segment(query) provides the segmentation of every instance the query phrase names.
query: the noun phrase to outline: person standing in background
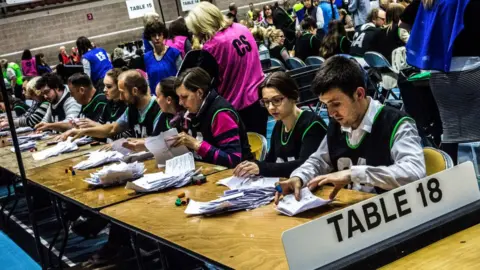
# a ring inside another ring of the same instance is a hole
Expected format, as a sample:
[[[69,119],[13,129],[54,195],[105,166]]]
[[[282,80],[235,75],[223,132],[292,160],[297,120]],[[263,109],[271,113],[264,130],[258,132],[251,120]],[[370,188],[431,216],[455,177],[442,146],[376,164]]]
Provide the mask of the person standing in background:
[[[165,40],[165,45],[176,49],[180,51],[183,59],[186,53],[192,49],[192,44],[190,40],[190,35],[184,19],[185,18],[181,17],[170,23],[168,30],[168,39]]]
[[[32,55],[30,50],[27,49],[23,51],[21,63],[22,71],[24,76],[29,76],[34,77],[38,75],[36,68],[36,61],[34,57]]]
[[[337,8],[333,3],[333,0],[321,0],[317,9],[316,16],[317,32],[317,36],[321,41],[328,32],[328,27],[329,23],[333,20],[338,20],[339,18],[339,14]]]
[[[360,27],[367,22],[367,17],[370,10],[371,9],[369,0],[350,0],[350,2],[348,6],[348,11],[352,14],[355,28],[355,31],[359,31]]]
[[[275,3],[275,7],[273,13],[273,22],[276,28],[282,30],[285,35],[286,42],[285,45],[288,51],[292,49],[295,43],[296,38],[295,25],[295,21],[284,8],[283,5],[287,2],[284,0],[280,0],[279,2]]]
[[[102,48],[94,47],[91,41],[86,37],[82,36],[77,39],[76,43],[82,63],[84,69],[84,73],[88,75],[91,79],[96,89],[104,90],[103,80],[107,72],[113,68],[113,67],[108,57],[108,53]]]
[[[249,9],[247,13],[247,17],[251,20],[253,20],[253,15],[254,7],[253,3],[249,3]]]
[[[8,81],[9,82],[11,87],[14,91],[14,94],[16,98],[23,100],[25,100],[25,98],[22,92],[23,92],[22,86],[23,84],[23,78],[21,69],[19,65],[13,62],[9,63],[7,59],[2,59],[1,61],[0,59],[0,64],[2,67],[3,75],[4,79]]]
[[[147,24],[154,21],[160,21],[160,16],[158,13],[152,12],[150,13],[146,13],[144,16],[143,21],[143,25],[145,28]],[[142,36],[144,47],[144,53],[146,53],[153,50],[153,46],[148,39],[145,38],[145,34],[143,34],[143,38]]]
[[[229,6],[229,13],[226,15],[228,19],[235,23],[238,23],[237,15],[238,9],[235,3],[231,3]],[[253,17],[253,12],[252,15]]]

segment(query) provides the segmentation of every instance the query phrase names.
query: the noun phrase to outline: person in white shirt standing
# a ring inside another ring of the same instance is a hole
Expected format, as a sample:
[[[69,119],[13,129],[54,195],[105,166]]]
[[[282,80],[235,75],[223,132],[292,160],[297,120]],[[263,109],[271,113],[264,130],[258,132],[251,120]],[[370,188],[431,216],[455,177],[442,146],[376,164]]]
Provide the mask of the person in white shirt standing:
[[[326,104],[331,119],[326,136],[321,143],[318,150],[308,158],[306,162],[292,173],[290,179],[277,183],[276,204],[282,195],[294,193],[297,200],[300,200],[300,191],[302,187],[308,187],[313,190],[326,184],[334,184],[334,189],[330,196],[332,200],[340,190],[345,187],[373,193],[381,193],[422,178],[426,176],[425,161],[418,131],[414,121],[403,112],[391,107],[385,106],[367,96],[364,78],[364,74],[358,64],[351,60],[341,56],[333,56],[324,63],[317,74],[312,84],[312,89],[322,103]]]

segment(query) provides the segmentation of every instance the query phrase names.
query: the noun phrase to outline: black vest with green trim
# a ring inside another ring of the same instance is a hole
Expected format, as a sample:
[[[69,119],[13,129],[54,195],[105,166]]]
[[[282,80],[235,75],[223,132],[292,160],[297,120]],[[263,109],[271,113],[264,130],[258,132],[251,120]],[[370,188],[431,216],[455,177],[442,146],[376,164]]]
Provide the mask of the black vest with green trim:
[[[52,104],[50,105],[53,122],[60,122],[65,120],[66,118],[66,114],[64,109],[64,105],[65,103],[71,96],[70,92],[67,92],[65,96],[56,106],[56,108],[54,108]]]
[[[306,58],[310,56],[318,56],[319,54],[319,50],[321,42],[316,36],[308,32],[303,32],[301,36],[297,38],[296,44],[295,47],[295,56],[303,61],[305,61]]]
[[[171,129],[172,128],[176,128],[176,126],[172,126],[170,125],[170,121],[174,116],[173,114],[161,112],[155,121],[155,125],[154,130],[152,136],[156,136],[163,132],[164,132]],[[180,132],[178,129],[177,127],[177,131]]]
[[[100,123],[103,124],[110,124],[115,122],[122,116],[125,111],[127,107],[126,103],[125,103],[121,101],[117,101],[109,100],[106,105],[101,118],[100,119]]]
[[[26,115],[30,108],[29,106],[22,101],[20,100],[16,101],[14,101],[13,108],[14,111],[17,117],[23,116]]]
[[[192,121],[192,125],[193,133],[200,132],[204,140],[214,146],[217,147],[214,143],[215,141],[212,132],[212,127],[213,121],[215,117],[219,112],[224,111],[230,111],[235,115],[239,129],[239,134],[242,151],[242,160],[253,160],[253,155],[251,151],[245,127],[240,117],[231,104],[222,97],[217,94],[213,89],[208,95],[206,99],[203,107]]]
[[[107,103],[107,101],[106,97],[104,93],[100,91],[96,91],[96,92],[89,103],[87,105],[83,105],[79,114],[79,118],[87,118],[93,121],[98,122],[103,113],[104,110]]]
[[[321,142],[326,134],[327,127],[323,120],[315,113],[311,111],[303,111],[297,120],[292,130],[287,133],[283,130],[285,129],[282,121],[277,121],[273,129],[271,140],[272,140],[274,147],[269,150],[274,152],[273,153],[277,160],[275,161],[278,163],[288,162],[296,160],[299,158],[302,147],[304,135],[315,125],[320,125],[322,132],[318,137],[318,141]]]
[[[127,109],[129,128],[133,130],[134,137],[139,138],[143,138],[153,135],[154,126],[154,122],[160,112],[160,108],[154,98],[152,98],[147,108],[146,114],[144,113],[143,117],[139,115],[139,110],[134,106],[130,104]]]
[[[356,145],[351,145],[348,140],[347,133],[342,132],[340,124],[331,118],[327,133],[327,140],[330,159],[335,171],[339,171],[347,169],[355,165],[382,166],[391,166],[394,162],[391,156],[391,148],[393,144],[393,140],[397,130],[401,123],[407,119],[412,120],[406,113],[388,106],[383,106],[377,113],[372,126],[371,133],[365,133],[360,142]],[[385,192],[381,188],[375,187],[377,193]]]

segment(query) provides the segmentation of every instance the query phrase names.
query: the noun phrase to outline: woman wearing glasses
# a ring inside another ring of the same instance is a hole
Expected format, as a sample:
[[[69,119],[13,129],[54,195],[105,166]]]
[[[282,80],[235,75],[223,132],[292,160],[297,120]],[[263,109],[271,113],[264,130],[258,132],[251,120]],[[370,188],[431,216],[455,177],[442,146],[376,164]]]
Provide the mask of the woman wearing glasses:
[[[279,60],[285,65],[286,65],[286,61],[290,56],[287,50],[284,45],[285,40],[285,36],[282,30],[271,28],[270,27],[267,31],[267,36],[269,40],[270,44],[270,50],[269,48],[270,56],[271,58],[275,58]]]
[[[260,86],[259,90],[261,98],[261,103],[268,111],[273,118],[277,121],[273,130],[270,143],[270,149],[264,161],[245,161],[236,167],[234,174],[241,177],[246,177],[254,175],[260,175],[270,177],[289,177],[293,170],[297,168],[313,153],[317,150],[323,138],[326,134],[326,126],[322,119],[316,114],[310,111],[303,111],[296,106],[296,101],[299,95],[298,87],[293,79],[284,72],[273,72]]]

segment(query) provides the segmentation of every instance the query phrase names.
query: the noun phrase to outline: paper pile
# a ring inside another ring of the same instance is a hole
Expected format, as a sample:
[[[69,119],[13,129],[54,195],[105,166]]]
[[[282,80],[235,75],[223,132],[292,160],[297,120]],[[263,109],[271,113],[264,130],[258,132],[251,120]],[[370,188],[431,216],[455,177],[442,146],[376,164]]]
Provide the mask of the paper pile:
[[[74,151],[78,149],[78,147],[76,143],[72,142],[70,138],[68,140],[64,142],[60,142],[56,145],[52,147],[39,152],[33,153],[32,156],[34,160],[43,160],[53,156],[56,156],[60,154]]]
[[[275,187],[275,183],[279,181],[279,178],[270,178],[258,177],[244,178],[232,176],[218,181],[216,185],[223,185],[228,187],[231,189],[238,189],[253,188],[258,187],[258,188],[262,187],[266,188],[270,187],[274,188]]]
[[[315,208],[325,205],[331,202],[331,200],[325,200],[315,196],[310,192],[309,188],[306,187],[301,190],[300,197],[301,195],[301,200],[299,201],[296,200],[293,194],[285,195],[282,200],[281,199],[276,209],[280,212],[289,216],[293,216],[299,213]]]
[[[162,190],[175,187],[176,188],[191,184],[191,177],[199,172],[195,170],[195,165],[193,155],[192,153],[187,153],[185,154],[166,161],[165,173],[161,172],[159,173],[147,174],[143,177],[133,182],[128,182],[125,188],[134,190],[138,192],[150,192]]]
[[[30,127],[20,127],[22,128],[17,128],[16,131],[17,134],[29,132],[35,131]],[[0,133],[0,137],[9,136],[10,136],[10,132],[8,127],[7,126],[6,131],[1,131]]]
[[[223,196],[218,199],[207,202],[197,202],[191,199],[184,213],[190,215],[196,215],[205,214],[210,215],[241,210],[251,210],[270,203],[274,198],[275,188],[271,187],[264,188],[260,187],[261,188],[249,188],[225,191]]]
[[[106,164],[120,161],[123,159],[124,155],[116,151],[96,151],[89,153],[88,159],[83,161],[79,163],[73,167],[75,169],[84,170],[100,166]]]
[[[129,164],[121,162],[122,163],[114,164],[103,167],[100,171],[90,174],[90,178],[85,179],[84,181],[92,185],[97,186],[106,186],[123,183],[124,182],[131,179],[136,179],[142,176],[145,170],[144,164],[135,162]]]
[[[94,141],[91,137],[85,136],[80,138],[79,138],[73,141],[77,146],[81,146],[92,143]],[[69,138],[70,140],[70,137]]]
[[[116,140],[111,143],[112,147],[111,146],[112,150],[116,151],[126,156],[127,155],[132,151],[127,148],[123,147],[123,145],[126,141],[127,143],[127,139],[123,138]]]
[[[19,147],[21,152],[28,150],[29,150],[36,147],[36,142],[34,141],[29,141],[27,142],[19,145]],[[15,153],[15,149],[16,148],[12,147],[10,149],[11,152]]]
[[[19,136],[17,137],[19,144],[23,144],[28,142],[31,141],[41,140],[47,136],[47,133],[41,133],[37,134],[32,134],[23,136]],[[7,140],[10,142],[12,142],[12,139],[10,138]]]
[[[159,136],[146,138],[145,143],[146,148],[154,155],[156,160],[157,164],[165,164],[167,160],[171,159],[174,157],[182,155],[189,152],[185,146],[180,146],[175,148],[171,147],[173,141],[169,140],[171,138],[179,134],[176,129],[171,129],[161,133]]]

